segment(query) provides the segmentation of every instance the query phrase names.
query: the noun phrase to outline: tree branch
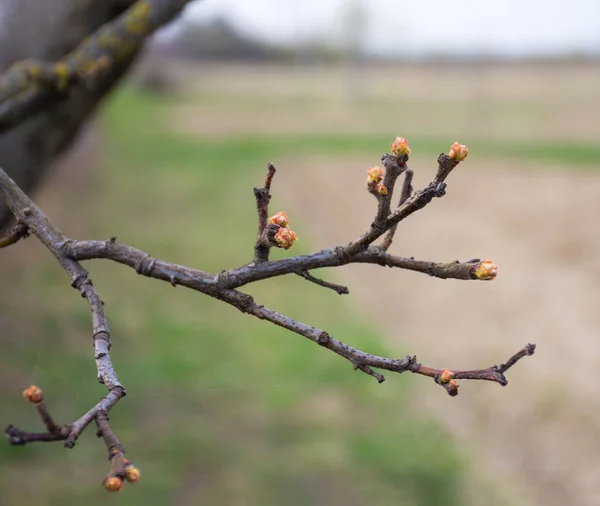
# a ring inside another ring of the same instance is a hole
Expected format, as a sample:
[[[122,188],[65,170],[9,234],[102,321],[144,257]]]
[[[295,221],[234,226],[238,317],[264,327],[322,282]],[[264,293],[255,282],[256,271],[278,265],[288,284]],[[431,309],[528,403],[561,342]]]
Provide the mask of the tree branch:
[[[0,248],[4,248],[16,243],[21,239],[28,237],[28,230],[26,226],[22,224],[18,224],[6,232],[8,233],[3,237],[0,237]]]
[[[300,276],[309,281],[322,287],[331,289],[340,295],[349,294],[349,290],[348,287],[324,281],[311,275],[307,270],[303,270],[303,271],[296,273]]]
[[[93,88],[101,76],[129,59],[140,49],[146,38],[177,15],[190,0],[139,0],[114,20],[104,25],[92,35],[84,40],[76,49],[57,62],[47,62],[32,60],[26,60],[15,63],[0,78],[0,132],[7,130],[19,124],[29,117],[41,111],[49,99],[59,100],[65,97],[72,83],[83,82],[88,88]]]
[[[36,236],[56,258],[71,280],[71,286],[77,289],[89,304],[92,315],[93,330],[94,356],[96,363],[98,381],[108,388],[109,394],[104,398],[86,414],[69,426],[68,431],[53,435],[54,439],[45,439],[45,441],[66,439],[65,446],[72,448],[80,434],[93,419],[100,410],[108,411],[119,399],[125,395],[125,389],[120,382],[110,359],[110,332],[103,308],[103,303],[93,286],[86,270],[67,253],[70,240],[54,227],[45,215],[20,189],[4,171],[0,168],[0,195],[22,226],[26,226],[30,232]]]
[[[534,353],[535,345],[529,344],[503,364],[485,369],[463,371],[431,368],[418,363],[414,355],[396,359],[373,355],[355,348],[335,338],[324,330],[305,324],[257,303],[252,296],[237,290],[240,286],[268,278],[294,273],[312,282],[340,293],[349,293],[347,288],[317,279],[309,273],[310,269],[339,266],[351,263],[367,263],[412,270],[444,279],[486,280],[495,278],[498,269],[489,261],[472,260],[467,262],[434,263],[390,255],[382,247],[372,246],[372,242],[387,232],[391,238],[393,228],[403,219],[428,204],[433,198],[443,196],[446,185],[444,180],[458,162],[440,154],[438,175],[427,187],[410,196],[412,171],[406,175],[399,207],[390,213],[390,199],[380,194],[378,210],[370,230],[348,245],[276,261],[268,261],[268,254],[255,255],[255,262],[215,274],[157,259],[138,249],[117,242],[114,237],[106,241],[78,241],[68,238],[53,225],[44,214],[21,190],[4,171],[0,168],[0,196],[17,219],[20,227],[18,234],[28,231],[37,237],[56,258],[71,280],[71,284],[88,302],[92,315],[94,349],[98,380],[108,388],[108,394],[71,425],[60,428],[51,419],[36,386],[30,393],[48,432],[41,434],[26,433],[12,426],[4,431],[11,444],[25,444],[36,441],[65,441],[65,446],[72,448],[80,434],[94,420],[109,452],[111,467],[103,485],[109,490],[120,490],[124,480],[137,481],[140,472],[127,462],[123,448],[109,426],[107,413],[126,393],[118,379],[109,355],[111,340],[102,302],[80,261],[103,258],[129,266],[139,274],[190,288],[222,301],[248,314],[294,332],[348,360],[354,368],[374,377],[381,383],[386,379],[376,369],[398,373],[409,372],[433,378],[452,396],[458,393],[457,379],[492,381],[505,386],[507,382],[504,373],[520,359]],[[280,212],[268,219],[269,194],[275,168],[270,164],[264,187],[255,191],[258,215],[258,236],[255,250],[270,229],[294,234],[288,228],[287,216]],[[391,186],[387,190],[390,197],[398,176],[406,170],[407,155],[396,156],[384,155],[383,160],[387,170],[384,181]],[[295,237],[292,241],[275,241],[269,236],[269,246],[290,247]]]
[[[117,491],[121,489],[125,479],[130,482],[138,482],[140,475],[139,470],[132,465],[125,456],[125,452],[123,447],[111,428],[109,422],[107,411],[99,411],[95,419],[97,430],[96,435],[102,438],[108,450],[108,457],[110,464],[110,470],[103,482],[105,487],[110,491]]]
[[[412,193],[413,190],[412,185],[413,171],[407,167],[404,173],[405,175],[401,196],[398,207],[401,207],[408,199]],[[383,251],[387,251],[391,245],[398,225],[397,223],[390,228],[385,236],[383,241],[381,247]]]
[[[409,156],[398,157],[385,154],[380,158],[386,170],[382,183],[385,188],[384,193],[379,193],[379,201],[378,210],[372,225],[373,229],[379,229],[385,227],[385,222],[389,215],[390,211],[391,202],[397,179],[406,169],[406,162]]]
[[[269,162],[267,174],[263,188],[254,188],[254,193],[256,200],[258,219],[258,228],[257,239],[255,245],[255,252],[254,259],[256,263],[268,261],[271,246],[276,230],[272,229],[267,230],[268,212],[268,208],[271,196],[270,191],[271,183],[277,169]]]

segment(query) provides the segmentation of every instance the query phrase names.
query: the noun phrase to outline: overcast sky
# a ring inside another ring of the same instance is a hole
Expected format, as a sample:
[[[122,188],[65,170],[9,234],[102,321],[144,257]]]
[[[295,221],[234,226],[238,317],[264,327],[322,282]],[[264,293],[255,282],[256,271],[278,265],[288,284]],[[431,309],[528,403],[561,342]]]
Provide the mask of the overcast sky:
[[[197,0],[187,7],[186,15],[199,19],[209,19],[216,16],[224,16],[238,28],[257,37],[272,41],[290,43],[316,38],[333,42],[340,40],[343,15],[350,1],[360,2],[366,10],[365,22],[362,30],[365,47],[370,51],[383,54],[434,52],[457,53],[484,51],[502,54],[557,54],[575,52],[600,52],[600,0],[506,0],[500,1],[480,0],[207,0]]]

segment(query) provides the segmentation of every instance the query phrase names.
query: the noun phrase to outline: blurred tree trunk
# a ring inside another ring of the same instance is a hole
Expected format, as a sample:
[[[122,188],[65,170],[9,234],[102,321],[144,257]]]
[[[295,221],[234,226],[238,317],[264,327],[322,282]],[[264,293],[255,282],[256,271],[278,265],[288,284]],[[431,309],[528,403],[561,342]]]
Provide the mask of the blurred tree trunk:
[[[34,58],[46,61],[55,61],[74,49],[83,39],[94,32],[102,25],[111,20],[133,4],[135,0],[0,0],[0,73],[4,72],[13,62],[29,58]],[[7,132],[0,134],[0,166],[27,192],[34,190],[57,157],[72,144],[81,128],[101,100],[125,72],[137,55],[133,56],[126,61],[107,72],[93,89],[77,86],[72,88],[67,99],[48,103],[43,112],[32,117]],[[0,203],[0,229],[5,228],[12,217]]]

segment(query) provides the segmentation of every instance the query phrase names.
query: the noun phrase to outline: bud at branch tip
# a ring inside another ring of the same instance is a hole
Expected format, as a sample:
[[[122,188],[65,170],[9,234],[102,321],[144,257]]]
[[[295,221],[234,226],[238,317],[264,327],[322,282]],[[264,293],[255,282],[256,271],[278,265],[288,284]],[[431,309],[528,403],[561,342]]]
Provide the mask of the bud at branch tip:
[[[30,402],[35,403],[40,403],[43,399],[43,393],[41,389],[34,385],[32,385],[23,391],[23,396]]]
[[[395,141],[390,144],[391,149],[393,154],[398,157],[411,154],[411,150],[409,146],[408,141],[404,138],[400,137],[396,137]]]
[[[448,155],[450,159],[454,160],[455,162],[459,162],[464,160],[468,155],[468,149],[465,145],[455,142],[451,147]]]
[[[128,464],[125,468],[125,476],[128,482],[132,483],[137,482],[139,481],[141,474],[139,469],[133,465],[132,464]]]
[[[109,475],[105,478],[104,483],[104,487],[109,491],[113,492],[120,491],[123,486],[123,481],[120,477],[112,476]]]
[[[485,260],[477,267],[474,273],[477,279],[484,280],[492,280],[497,276],[498,270],[497,266],[490,260]]]

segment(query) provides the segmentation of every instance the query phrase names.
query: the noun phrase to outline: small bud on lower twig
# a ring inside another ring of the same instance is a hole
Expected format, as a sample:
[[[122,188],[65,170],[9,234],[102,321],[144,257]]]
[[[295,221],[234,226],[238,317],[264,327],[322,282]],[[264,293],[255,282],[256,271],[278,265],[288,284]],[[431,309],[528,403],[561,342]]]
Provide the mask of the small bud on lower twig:
[[[386,186],[381,183],[380,183],[377,188],[379,194],[383,196],[387,196],[388,194],[388,190]]]
[[[440,381],[443,383],[447,383],[451,381],[454,377],[454,373],[451,371],[447,370],[443,370],[440,375]]]
[[[287,250],[291,248],[293,244],[297,239],[297,235],[291,230],[287,228],[280,228],[275,236],[275,240],[280,247]]]
[[[30,402],[35,403],[40,403],[43,399],[43,394],[42,390],[38,387],[33,385],[23,391],[23,396]]]
[[[127,464],[125,468],[125,476],[128,482],[132,483],[137,482],[139,481],[141,474],[139,469],[133,465],[131,464]]]
[[[456,396],[458,393],[458,388],[459,386],[457,382],[453,378],[447,385],[447,389],[448,393],[452,396]]]
[[[498,270],[497,266],[490,260],[485,260],[478,266],[474,273],[477,278],[481,280],[492,280],[497,276]]]
[[[458,162],[463,161],[468,155],[468,150],[466,146],[457,142],[455,142],[451,147],[448,155],[453,161]]]
[[[275,224],[283,228],[287,228],[289,225],[289,221],[285,213],[286,212],[280,211],[275,214],[269,218],[268,223],[271,224]]]
[[[120,491],[124,484],[122,479],[118,477],[109,475],[105,478],[103,485],[109,491],[113,492]]]
[[[367,184],[378,184],[382,181],[383,175],[383,169],[379,167],[370,167],[372,168],[368,168],[367,173],[368,175],[367,180]]]
[[[411,150],[409,146],[408,141],[404,138],[400,137],[396,137],[395,141],[390,144],[391,149],[393,154],[398,157],[411,154]]]

